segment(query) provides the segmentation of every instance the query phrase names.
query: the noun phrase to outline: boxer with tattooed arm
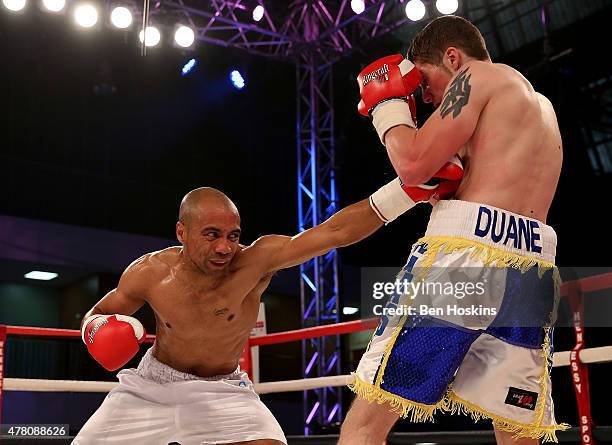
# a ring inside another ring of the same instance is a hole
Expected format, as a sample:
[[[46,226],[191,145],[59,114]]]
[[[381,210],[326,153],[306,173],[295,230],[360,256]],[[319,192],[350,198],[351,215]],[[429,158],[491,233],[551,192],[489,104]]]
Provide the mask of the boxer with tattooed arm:
[[[369,116],[395,170],[405,185],[418,184],[437,170],[453,155],[459,154],[465,166],[465,176],[453,200],[441,200],[434,206],[425,235],[414,245],[403,274],[410,274],[413,268],[469,268],[482,278],[493,276],[495,287],[489,287],[484,298],[495,305],[497,316],[485,319],[476,327],[463,326],[442,317],[387,316],[377,329],[356,371],[352,388],[358,395],[342,427],[340,444],[381,444],[398,418],[410,416],[413,421],[432,420],[435,411],[470,413],[474,419],[492,418],[498,444],[531,444],[543,440],[556,441],[555,432],[566,427],[555,422],[550,382],[551,338],[558,293],[559,276],[555,264],[556,233],[545,221],[559,180],[563,155],[561,137],[552,103],[536,91],[524,76],[509,66],[492,62],[480,31],[462,17],[446,16],[433,20],[413,39],[407,59],[400,55],[385,57],[366,67],[358,77],[361,99],[358,112]],[[413,93],[420,85],[423,100],[438,107],[421,127],[416,129]],[[401,304],[405,295],[390,303]]]

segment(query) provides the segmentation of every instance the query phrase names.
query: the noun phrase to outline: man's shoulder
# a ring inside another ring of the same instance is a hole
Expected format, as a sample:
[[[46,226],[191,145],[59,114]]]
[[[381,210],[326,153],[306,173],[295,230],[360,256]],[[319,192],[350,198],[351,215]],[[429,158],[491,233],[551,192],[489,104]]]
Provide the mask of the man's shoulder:
[[[245,248],[243,252],[247,252],[248,251],[257,253],[264,252],[270,252],[274,251],[279,248],[291,239],[290,236],[271,234],[273,235],[265,235],[260,237],[256,240],[250,245]]]
[[[528,79],[519,71],[515,68],[509,65],[498,63],[491,63],[489,71],[491,83],[494,84],[501,85],[505,87],[512,85],[523,87],[521,88],[527,87],[528,90],[534,90]]]
[[[546,96],[536,91],[533,86],[529,81],[521,72],[508,65],[495,63],[497,64],[491,64],[498,72],[493,81],[497,83],[498,91],[504,92],[511,90],[513,94],[523,94],[524,97],[531,100],[536,99],[540,105],[553,110],[553,104]]]
[[[500,84],[506,84],[509,82],[529,83],[527,79],[517,70],[511,66],[499,63],[494,63],[485,61],[471,60],[458,70],[460,73],[465,71],[465,73],[470,75],[471,78],[484,85],[489,86],[496,86]]]
[[[541,105],[548,107],[552,109],[554,108],[552,102],[544,95],[536,91],[535,94],[537,98]]]
[[[242,248],[238,255],[236,264],[242,266],[253,263],[260,263],[269,258],[273,255],[286,243],[291,239],[291,237],[282,235],[265,235],[260,237],[248,246],[242,246]]]
[[[182,248],[178,246],[173,246],[165,249],[148,253],[143,255],[131,263],[125,271],[135,274],[136,273],[159,274],[167,272],[171,266],[177,262]]]
[[[505,74],[501,68],[494,63],[476,60],[471,60],[457,70],[456,74],[450,81],[446,91],[461,91],[467,94],[474,94],[484,100],[494,93],[500,81],[505,81],[504,77],[509,77],[509,74]]]
[[[469,65],[470,79],[475,88],[479,90],[481,95],[488,100],[495,98],[499,98],[504,101],[508,97],[513,97],[512,103],[516,105],[525,106],[525,102],[520,100],[522,98],[525,100],[530,101],[537,96],[541,96],[544,101],[548,100],[536,92],[530,82],[516,69],[508,65],[503,64],[478,61],[472,61]]]

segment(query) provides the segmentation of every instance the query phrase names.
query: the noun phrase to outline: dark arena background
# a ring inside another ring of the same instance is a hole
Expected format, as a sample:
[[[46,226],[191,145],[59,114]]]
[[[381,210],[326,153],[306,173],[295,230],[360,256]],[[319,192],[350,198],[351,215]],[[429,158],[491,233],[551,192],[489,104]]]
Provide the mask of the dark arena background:
[[[406,15],[420,12],[415,0],[239,0],[82,1],[2,0],[0,7],[0,365],[1,424],[69,424],[65,444],[75,435],[104,399],[106,390],[79,390],[81,382],[116,382],[115,372],[107,372],[90,357],[78,334],[82,317],[104,294],[115,287],[124,268],[142,254],[178,244],[174,235],[180,200],[189,190],[206,185],[225,192],[240,209],[243,245],[265,234],[296,234],[350,204],[366,197],[397,175],[368,120],[357,113],[359,93],[356,77],[367,64],[387,54],[405,54],[413,36],[446,7],[473,22],[484,35],[493,61],[513,66],[553,103],[563,138],[564,160],[560,182],[547,222],[558,234],[557,262],[567,283],[591,276],[590,284],[571,287],[572,295],[584,293],[584,348],[602,348],[608,359],[553,368],[552,380],[557,420],[573,427],[557,436],[565,443],[612,443],[610,387],[612,331],[610,206],[612,187],[612,59],[608,53],[612,0],[423,0],[424,16],[413,21]],[[264,294],[267,334],[346,322],[353,328],[369,316],[361,313],[361,272],[368,267],[402,268],[413,242],[422,236],[432,207],[423,204],[363,241],[301,266],[278,272]],[[351,333],[259,347],[259,381],[270,382],[351,374],[368,344],[372,326],[347,330]],[[262,393],[261,398],[280,422],[290,444],[333,444],[354,395],[343,385],[307,390]],[[434,424],[397,423],[387,443],[494,443],[490,422],[440,414]],[[559,310],[567,323],[555,330],[554,350],[569,351],[577,346],[570,303],[564,299]],[[160,44],[144,48],[138,37],[144,18],[161,33]],[[133,14],[131,26],[121,30],[111,22],[111,11],[121,5]],[[147,305],[135,314],[150,334],[155,334],[155,317]],[[85,28],[88,10],[81,10],[80,25],[74,15],[86,3],[98,11],[97,23]],[[192,29],[182,47],[173,37],[179,23]],[[47,439],[5,437],[6,443],[45,443]],[[419,102],[418,120],[423,122],[434,109]],[[45,280],[26,278],[33,271],[53,273]],[[587,388],[577,402],[576,378]],[[126,366],[135,367],[149,343]],[[29,385],[45,379],[51,382],[46,389]],[[605,322],[587,324],[591,315]],[[53,389],[53,381],[69,381]],[[38,331],[15,327],[51,328]]]

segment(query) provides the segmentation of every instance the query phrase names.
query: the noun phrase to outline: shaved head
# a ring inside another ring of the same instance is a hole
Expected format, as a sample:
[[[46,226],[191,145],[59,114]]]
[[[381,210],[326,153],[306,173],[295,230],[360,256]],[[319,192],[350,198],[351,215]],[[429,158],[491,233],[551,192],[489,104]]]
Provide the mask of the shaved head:
[[[240,248],[240,217],[237,207],[225,194],[215,188],[203,187],[191,191],[185,195],[180,204],[179,219],[176,225],[176,235],[182,246],[185,264],[194,266],[201,272],[208,275],[217,275],[225,272],[236,254]]]
[[[179,213],[179,221],[186,225],[195,215],[203,215],[208,209],[215,208],[223,208],[239,215],[238,209],[232,201],[224,193],[217,189],[209,187],[202,187],[193,190],[186,194],[181,201]]]

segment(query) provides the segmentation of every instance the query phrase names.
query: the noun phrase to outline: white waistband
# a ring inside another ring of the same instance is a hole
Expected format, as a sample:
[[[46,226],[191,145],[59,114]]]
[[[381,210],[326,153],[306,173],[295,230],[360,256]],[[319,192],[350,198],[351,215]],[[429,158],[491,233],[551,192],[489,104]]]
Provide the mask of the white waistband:
[[[243,373],[237,368],[234,372],[230,374],[207,377],[203,377],[179,371],[157,360],[153,355],[153,346],[146,351],[139,364],[136,371],[143,378],[162,384],[182,381],[197,380],[212,381],[241,379]]]
[[[536,258],[553,264],[555,260],[557,236],[553,228],[537,220],[488,205],[472,202],[457,200],[444,200],[437,203],[433,208],[425,236],[430,237],[441,236],[462,238],[476,241],[518,254]]]

